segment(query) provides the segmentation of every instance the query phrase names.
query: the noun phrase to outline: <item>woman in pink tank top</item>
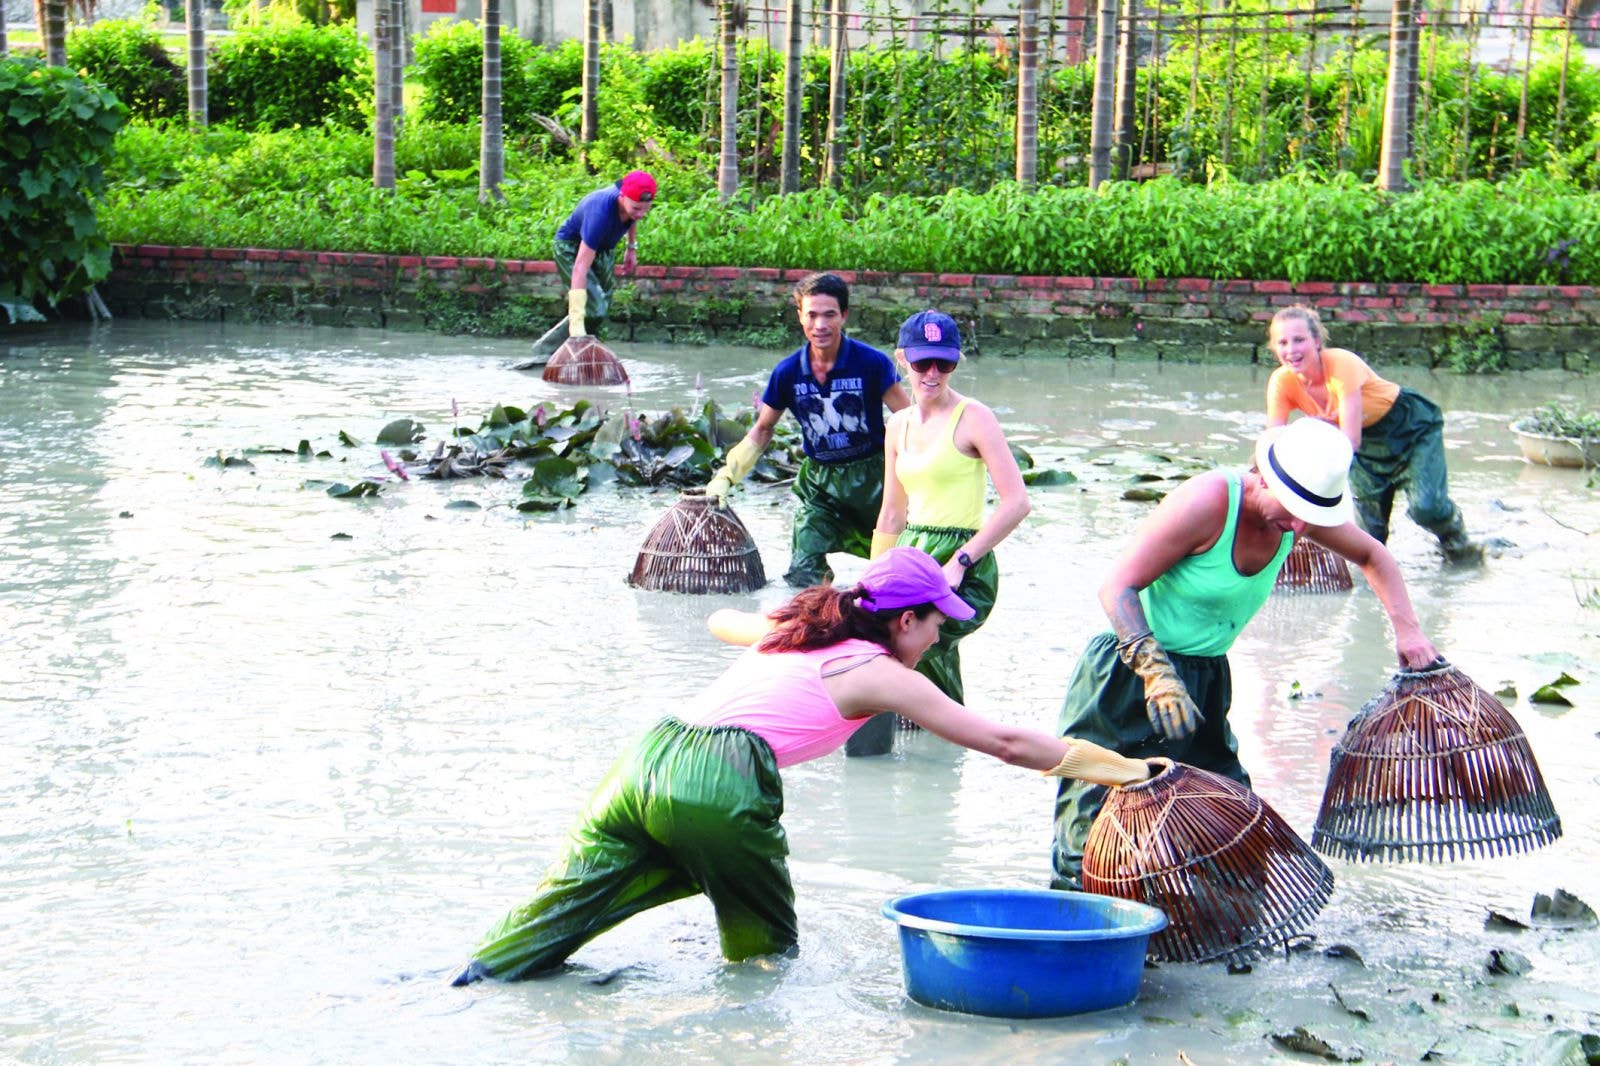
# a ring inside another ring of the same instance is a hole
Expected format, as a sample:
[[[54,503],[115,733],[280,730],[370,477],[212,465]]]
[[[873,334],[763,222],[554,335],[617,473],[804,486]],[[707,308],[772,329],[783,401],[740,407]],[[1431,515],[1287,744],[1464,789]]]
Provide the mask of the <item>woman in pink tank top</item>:
[[[715,906],[723,955],[730,960],[797,950],[798,934],[782,813],[780,767],[828,754],[875,714],[897,713],[952,742],[1049,775],[1091,779],[1111,786],[1145,779],[1147,768],[1088,744],[985,719],[947,697],[914,667],[947,618],[970,618],[974,610],[952,591],[938,563],[921,549],[897,546],[873,561],[855,586],[807,588],[771,614],[773,629],[692,702],[684,716],[665,718],[623,753],[592,796],[572,833],[567,853],[550,868],[530,901],[512,911],[485,936],[452,983],[461,986],[486,977],[515,980],[555,968],[584,943],[637,912],[703,891]]]

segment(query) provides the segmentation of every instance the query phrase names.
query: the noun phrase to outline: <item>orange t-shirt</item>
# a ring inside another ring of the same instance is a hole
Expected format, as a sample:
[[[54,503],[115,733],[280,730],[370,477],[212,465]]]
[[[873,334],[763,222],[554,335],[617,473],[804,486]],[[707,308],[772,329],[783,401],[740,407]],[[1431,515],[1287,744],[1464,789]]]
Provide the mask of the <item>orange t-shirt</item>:
[[[1355,353],[1343,349],[1329,348],[1320,352],[1324,374],[1325,400],[1320,403],[1288,366],[1281,366],[1271,375],[1267,389],[1267,413],[1269,421],[1286,420],[1290,411],[1297,409],[1309,415],[1337,423],[1342,398],[1359,391],[1362,405],[1362,428],[1370,427],[1389,412],[1400,391],[1399,386],[1380,377]]]

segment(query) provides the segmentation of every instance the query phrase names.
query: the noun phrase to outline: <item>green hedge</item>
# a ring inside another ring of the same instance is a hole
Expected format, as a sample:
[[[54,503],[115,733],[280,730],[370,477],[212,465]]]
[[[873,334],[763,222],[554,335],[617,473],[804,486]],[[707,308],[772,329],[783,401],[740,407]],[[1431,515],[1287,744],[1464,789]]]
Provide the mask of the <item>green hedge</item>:
[[[187,84],[185,71],[166,51],[160,34],[150,22],[130,19],[103,21],[71,30],[66,43],[68,66],[108,87],[133,115],[152,119],[183,117],[187,111]]]
[[[315,26],[304,22],[280,21],[240,30],[218,42],[210,61],[208,84],[211,119],[252,130],[277,130],[325,125],[365,128],[370,125],[373,102],[373,59],[352,25]]]
[[[1100,189],[1045,187],[1030,195],[1009,182],[982,193],[958,190],[932,196],[869,196],[860,201],[823,191],[722,203],[695,172],[662,166],[662,199],[640,232],[644,259],[658,263],[905,271],[1458,283],[1600,283],[1600,200],[1572,184],[1531,172],[1505,182],[1427,183],[1409,195],[1388,195],[1346,174],[1325,182],[1301,176],[1256,183],[1220,181],[1206,188],[1169,178],[1143,183],[1106,183]],[[545,259],[553,230],[581,196],[604,181],[573,165],[535,165],[513,153],[504,204],[479,204],[471,167],[428,167],[429,157],[460,163],[473,148],[470,127],[450,143],[441,129],[410,124],[396,145],[402,179],[392,198],[370,189],[370,139],[336,131],[306,131],[230,141],[214,133],[194,136],[192,152],[169,157],[151,144],[173,134],[130,128],[104,216],[111,238],[119,242],[246,246]],[[1549,254],[1566,240],[1566,258]]]

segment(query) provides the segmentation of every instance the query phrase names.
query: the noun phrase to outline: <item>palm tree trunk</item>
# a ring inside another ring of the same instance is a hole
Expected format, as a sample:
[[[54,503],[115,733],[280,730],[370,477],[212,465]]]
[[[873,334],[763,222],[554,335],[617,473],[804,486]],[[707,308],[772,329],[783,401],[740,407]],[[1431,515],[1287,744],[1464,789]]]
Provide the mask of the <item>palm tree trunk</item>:
[[[40,26],[47,63],[53,66],[66,66],[65,42],[67,19],[66,0],[43,0],[43,19]]]
[[[392,96],[389,85],[392,74],[390,55],[393,44],[392,5],[385,0],[374,3],[375,82],[375,116],[373,178],[375,189],[392,190],[395,186],[394,143]]]
[[[844,146],[841,142],[842,130],[845,120],[847,85],[847,41],[846,26],[848,0],[833,0],[831,12],[829,110],[826,140],[825,163],[825,180],[830,187],[838,189],[842,180]],[[1037,4],[1038,0],[1023,0]]]
[[[1128,180],[1134,162],[1138,145],[1135,128],[1137,85],[1137,68],[1136,39],[1134,14],[1137,9],[1136,5],[1130,4],[1126,19],[1119,28],[1119,44],[1116,69],[1115,121],[1113,135],[1113,171],[1119,180]]]
[[[1037,177],[1038,133],[1038,29],[1039,0],[1021,0],[1018,12],[1018,81],[1016,139],[1016,181],[1026,189],[1035,188]]]
[[[1406,122],[1409,93],[1405,80],[1411,66],[1408,51],[1411,47],[1412,7],[1411,0],[1394,0],[1391,13],[1390,46],[1378,181],[1379,188],[1389,191],[1405,191],[1407,187],[1404,168],[1408,153],[1409,133]]]
[[[601,0],[585,0],[583,31],[584,38],[580,141],[585,146],[594,142],[598,135],[598,93],[600,81]]]
[[[205,14],[203,0],[185,0],[185,11],[187,30],[187,79],[189,120],[192,126],[205,127],[208,122],[208,98]]]
[[[481,133],[480,156],[480,201],[503,198],[500,188],[504,178],[504,147],[502,117],[501,0],[484,0],[483,11]]]
[[[393,7],[391,18],[392,47],[391,52],[391,76],[392,114],[395,133],[399,135],[404,119],[403,81],[406,62],[406,0],[391,0]]]
[[[1096,62],[1091,124],[1090,169],[1090,188],[1096,188],[1110,176],[1113,117],[1116,93],[1115,67],[1119,0],[1098,0]]]
[[[780,195],[799,191],[800,172],[801,102],[803,80],[802,59],[802,29],[800,21],[801,0],[790,0],[786,17],[787,39],[785,70],[784,116],[780,179]]]
[[[737,139],[737,109],[739,78],[737,43],[737,24],[738,8],[736,0],[721,0],[719,14],[722,61],[720,93],[720,143],[718,173],[718,191],[720,199],[727,201],[736,194],[739,182]]]

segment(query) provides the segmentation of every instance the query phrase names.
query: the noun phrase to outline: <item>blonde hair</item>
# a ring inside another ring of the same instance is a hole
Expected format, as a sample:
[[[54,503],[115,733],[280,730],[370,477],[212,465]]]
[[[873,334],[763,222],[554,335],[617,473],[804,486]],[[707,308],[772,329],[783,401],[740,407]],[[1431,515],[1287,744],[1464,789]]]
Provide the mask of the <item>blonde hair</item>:
[[[1317,312],[1309,306],[1296,304],[1281,309],[1273,316],[1269,329],[1269,343],[1279,323],[1297,319],[1303,322],[1313,335],[1320,350],[1328,346],[1328,335]]]

